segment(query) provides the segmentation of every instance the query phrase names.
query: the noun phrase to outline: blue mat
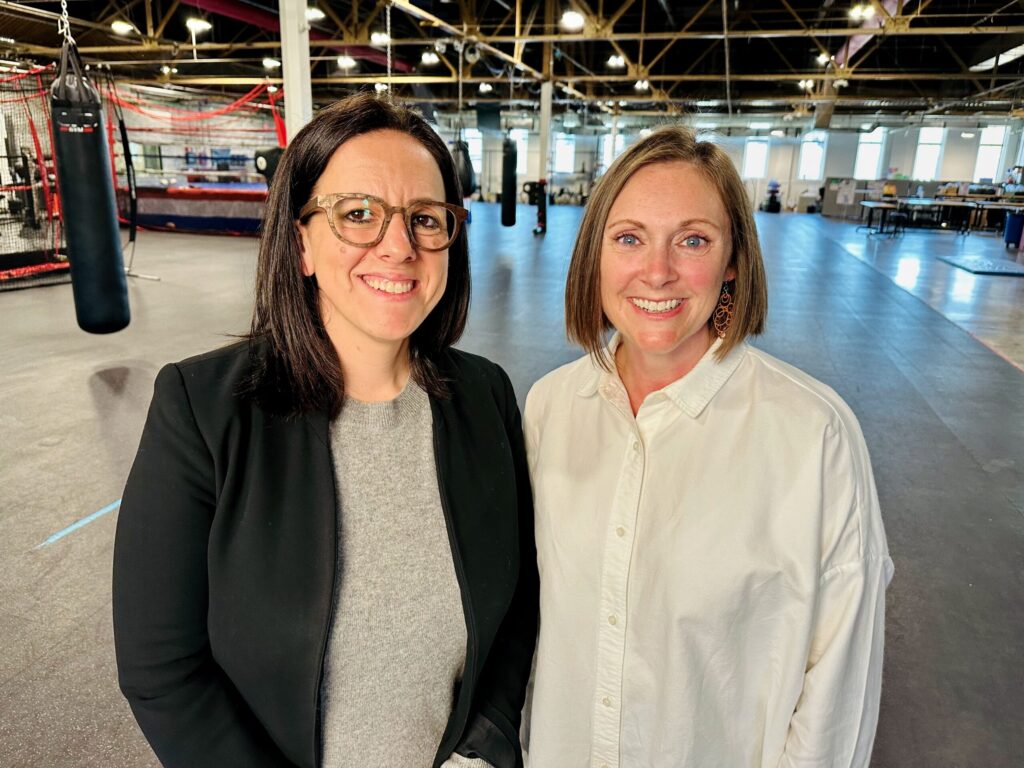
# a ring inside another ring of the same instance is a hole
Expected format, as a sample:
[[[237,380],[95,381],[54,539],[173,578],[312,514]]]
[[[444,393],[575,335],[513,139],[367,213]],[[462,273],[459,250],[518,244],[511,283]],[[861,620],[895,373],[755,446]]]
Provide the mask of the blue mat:
[[[973,256],[958,257],[954,256],[937,256],[940,260],[975,274],[1016,276],[1024,277],[1024,264],[1020,264],[1008,259]]]

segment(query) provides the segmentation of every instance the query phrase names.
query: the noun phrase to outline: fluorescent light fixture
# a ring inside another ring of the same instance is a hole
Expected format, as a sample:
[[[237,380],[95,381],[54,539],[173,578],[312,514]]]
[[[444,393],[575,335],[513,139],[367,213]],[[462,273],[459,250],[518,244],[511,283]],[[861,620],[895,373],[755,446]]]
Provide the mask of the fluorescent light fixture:
[[[389,90],[389,86],[385,83],[377,82],[374,86],[376,92],[381,93],[385,92]]]
[[[307,21],[313,22],[322,21],[326,16],[323,10],[316,6],[307,6],[305,13]]]
[[[205,19],[197,17],[189,17],[185,23],[188,30],[194,35],[205,33],[212,29],[212,24]]]
[[[974,72],[992,70],[997,64],[1001,66],[1009,63],[1021,57],[1024,53],[1024,44],[1009,49],[1001,53],[996,56],[985,60],[968,68]]]
[[[579,32],[583,30],[585,23],[585,19],[583,15],[577,11],[573,10],[567,10],[562,15],[560,21],[560,25],[563,30],[567,32]]]
[[[643,92],[650,90],[650,85],[648,80],[644,79],[640,79],[635,82],[634,86],[635,90]]]
[[[771,128],[772,124],[771,122],[756,121],[749,123],[749,128],[753,130],[766,130]]]
[[[774,129],[776,130],[771,130],[770,135],[774,137],[785,137],[785,131],[780,129]]]
[[[421,57],[421,64],[428,66],[432,66],[438,64],[440,60],[438,54],[433,51],[424,51]]]
[[[612,54],[607,61],[607,66],[611,68],[622,69],[620,68],[625,68],[626,65],[624,56],[616,54]]]
[[[278,92],[279,88],[277,86],[273,85],[269,85],[267,89],[268,93],[274,93]]]
[[[970,139],[974,138],[976,134],[973,132],[963,131],[965,132],[961,132],[960,137],[966,139]]]
[[[489,93],[493,91],[493,87],[490,83],[484,82],[479,84],[479,91],[481,94],[485,94]]]
[[[350,70],[356,67],[356,63],[355,59],[348,55],[342,55],[337,58],[338,67],[344,70]]]
[[[373,45],[387,45],[390,41],[390,37],[386,32],[380,31],[376,31],[371,34],[370,40]]]
[[[110,23],[111,28],[114,33],[121,36],[128,35],[135,31],[135,27],[130,23],[121,19],[116,19]]]
[[[280,68],[282,65],[280,61],[269,57],[266,57],[262,59],[262,64],[265,69],[271,70]]]

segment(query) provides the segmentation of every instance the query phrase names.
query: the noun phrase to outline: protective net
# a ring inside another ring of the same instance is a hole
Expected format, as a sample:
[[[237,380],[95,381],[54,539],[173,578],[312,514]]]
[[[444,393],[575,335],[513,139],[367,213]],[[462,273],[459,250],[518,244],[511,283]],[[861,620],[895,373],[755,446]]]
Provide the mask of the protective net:
[[[31,67],[27,68],[8,68],[0,73],[0,290],[68,281],[68,267],[52,149],[52,135],[46,84],[52,79],[51,68]]]

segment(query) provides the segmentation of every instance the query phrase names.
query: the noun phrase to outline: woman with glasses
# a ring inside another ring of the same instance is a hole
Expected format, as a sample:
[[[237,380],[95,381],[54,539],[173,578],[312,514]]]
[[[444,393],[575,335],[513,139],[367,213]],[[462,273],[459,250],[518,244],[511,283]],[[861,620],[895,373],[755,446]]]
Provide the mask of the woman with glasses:
[[[531,499],[516,399],[505,372],[484,359],[451,349],[465,326],[471,286],[463,207],[452,156],[421,116],[363,93],[323,109],[289,144],[271,186],[259,253],[253,325],[247,341],[163,368],[156,381],[154,399],[120,508],[114,562],[114,625],[120,684],[145,735],[164,765],[186,767],[333,766],[520,766],[519,722],[536,634],[537,589]]]

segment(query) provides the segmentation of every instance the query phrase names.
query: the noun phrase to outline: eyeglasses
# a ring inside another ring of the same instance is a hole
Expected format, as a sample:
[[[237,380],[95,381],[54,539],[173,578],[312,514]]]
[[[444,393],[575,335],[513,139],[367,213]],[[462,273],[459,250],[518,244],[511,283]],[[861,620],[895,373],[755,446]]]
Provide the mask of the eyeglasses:
[[[399,213],[403,217],[410,240],[416,248],[428,251],[440,251],[448,248],[457,237],[461,223],[469,214],[463,207],[447,203],[428,200],[416,200],[405,206],[390,206],[382,199],[362,193],[334,193],[325,195],[318,195],[299,211],[299,220],[303,221],[320,210],[326,213],[333,234],[341,241],[356,247],[372,247],[382,240],[393,215]]]

